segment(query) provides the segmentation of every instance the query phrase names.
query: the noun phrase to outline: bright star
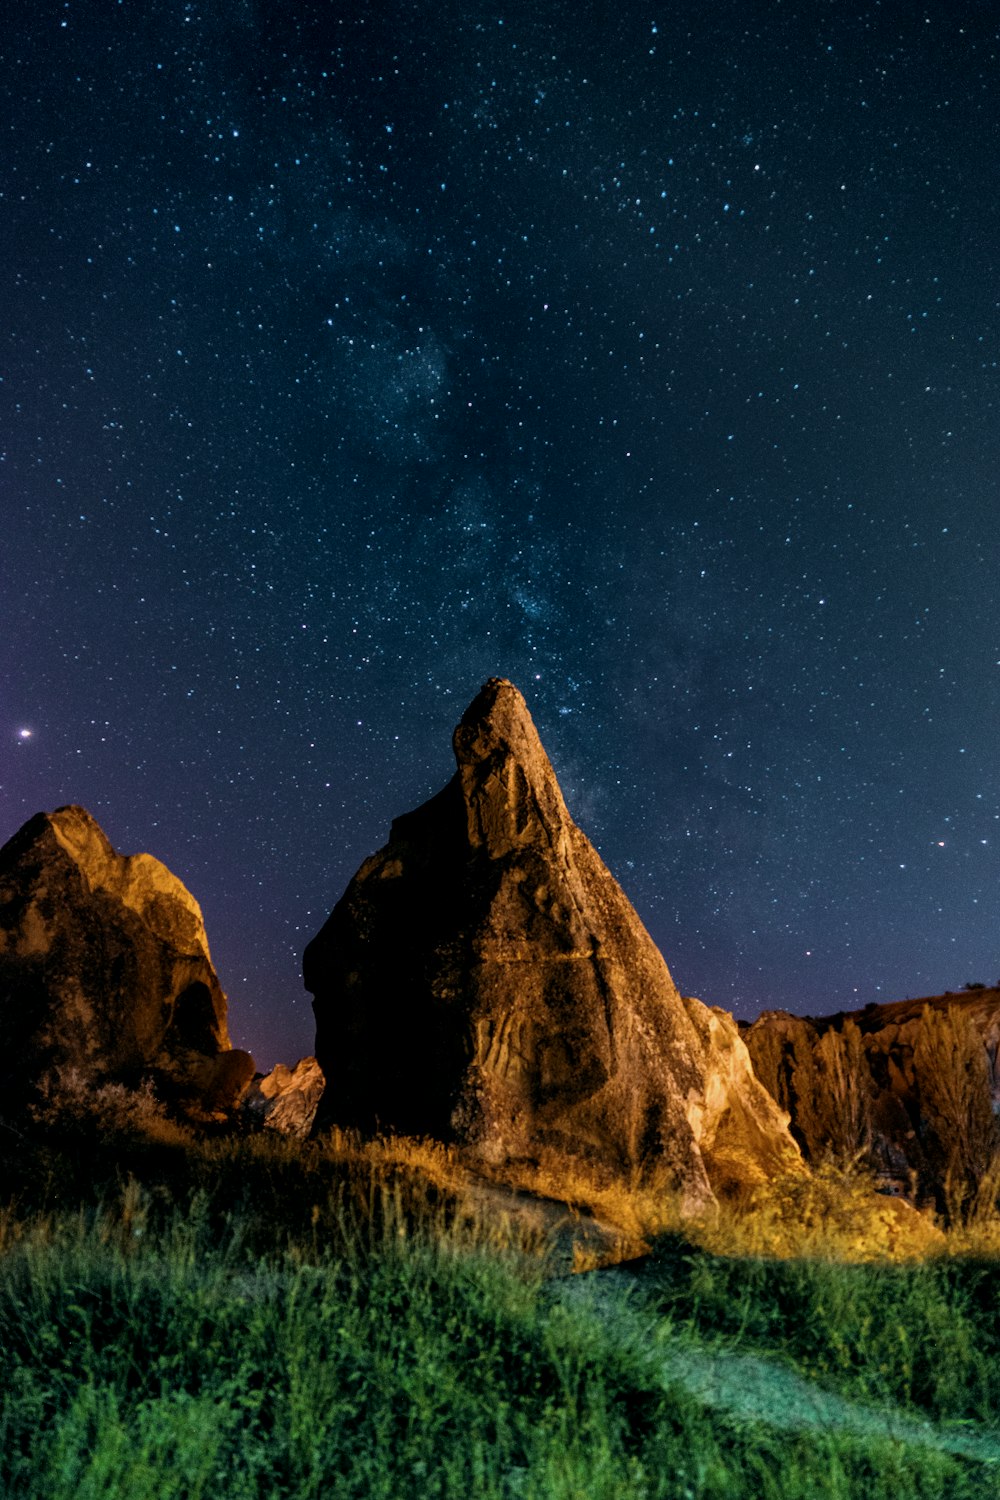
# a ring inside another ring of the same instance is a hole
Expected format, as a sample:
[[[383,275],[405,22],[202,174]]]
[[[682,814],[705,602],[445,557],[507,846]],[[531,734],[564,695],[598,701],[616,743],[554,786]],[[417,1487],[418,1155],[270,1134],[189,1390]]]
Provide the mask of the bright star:
[[[28,740],[32,738],[33,732],[30,728],[23,727],[18,730],[18,738],[24,741]]]

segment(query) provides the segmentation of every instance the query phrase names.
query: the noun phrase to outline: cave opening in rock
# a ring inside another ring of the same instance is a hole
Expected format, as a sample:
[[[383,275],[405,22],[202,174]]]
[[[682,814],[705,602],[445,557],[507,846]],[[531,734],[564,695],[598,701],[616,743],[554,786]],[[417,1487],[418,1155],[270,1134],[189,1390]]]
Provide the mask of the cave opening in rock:
[[[181,1047],[211,1054],[217,1050],[217,1040],[215,1034],[215,1017],[210,990],[204,983],[197,982],[190,985],[179,995],[175,1005],[173,1022],[170,1029],[169,1042],[174,1048]]]

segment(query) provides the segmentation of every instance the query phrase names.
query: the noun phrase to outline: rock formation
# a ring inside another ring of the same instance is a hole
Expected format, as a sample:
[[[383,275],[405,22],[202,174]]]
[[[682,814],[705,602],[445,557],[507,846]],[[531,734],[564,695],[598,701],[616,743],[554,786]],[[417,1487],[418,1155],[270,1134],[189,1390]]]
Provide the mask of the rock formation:
[[[634,1180],[675,1185],[692,1206],[710,1200],[715,1186],[802,1165],[783,1116],[756,1078],[734,1022],[724,1013],[680,996],[659,953],[621,889],[570,815],[523,698],[510,682],[493,678],[479,693],[454,733],[457,774],[430,802],[393,822],[388,844],[364,863],[303,957],[305,984],[315,995],[316,1055],[328,1080],[316,1126],[337,1124],[456,1140],[488,1162],[531,1159],[546,1150]]]
[[[301,1138],[307,1137],[312,1128],[317,1108],[325,1086],[324,1076],[314,1056],[300,1059],[293,1069],[279,1063],[271,1073],[254,1079],[243,1101],[243,1107],[253,1122],[270,1129]]]
[[[861,1010],[817,1018],[799,1017],[780,1010],[766,1012],[742,1032],[759,1078],[791,1118],[793,1129],[807,1156],[816,1160],[830,1148],[842,1155],[864,1152],[886,1184],[907,1191],[918,1181],[926,1190],[938,1185],[954,1158],[959,1135],[979,1136],[982,1151],[989,1153],[990,1116],[1000,1113],[998,1049],[1000,1042],[1000,989],[983,989],[865,1007]]]
[[[83,808],[70,806],[34,816],[0,851],[0,1084],[6,1109],[29,1102],[39,1088],[51,1090],[64,1069],[91,1081],[135,1083],[151,1075],[166,1093],[211,1112],[234,1105],[253,1076],[252,1058],[231,1048],[226,1026],[226,1001],[211,961],[200,907],[181,882],[151,855],[119,856],[93,818]]]

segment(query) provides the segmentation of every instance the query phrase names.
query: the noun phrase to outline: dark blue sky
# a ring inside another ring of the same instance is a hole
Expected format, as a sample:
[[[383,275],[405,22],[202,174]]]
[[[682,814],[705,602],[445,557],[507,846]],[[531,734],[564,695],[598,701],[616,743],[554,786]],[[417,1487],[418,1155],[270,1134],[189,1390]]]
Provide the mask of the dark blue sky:
[[[41,0],[5,27],[0,64],[0,520],[0,838],[41,808],[83,802],[124,852],[149,849],[185,880],[202,904],[236,1039],[268,1064],[311,1050],[311,1011],[299,976],[300,951],[394,816],[432,794],[451,774],[450,731],[483,679],[504,674],[524,690],[573,812],[635,902],[683,989],[749,1017],[768,1005],[818,1012],[999,977],[1000,437],[1000,42],[993,4],[736,3],[579,5],[158,3]]]

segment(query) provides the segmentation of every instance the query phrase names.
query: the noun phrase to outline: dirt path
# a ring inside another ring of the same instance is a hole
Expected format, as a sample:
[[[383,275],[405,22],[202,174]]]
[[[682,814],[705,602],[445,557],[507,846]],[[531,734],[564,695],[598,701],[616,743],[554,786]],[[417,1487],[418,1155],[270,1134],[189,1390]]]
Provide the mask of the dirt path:
[[[1000,1432],[976,1426],[954,1426],[926,1421],[891,1404],[875,1405],[840,1395],[810,1380],[777,1359],[730,1350],[705,1348],[674,1334],[643,1303],[634,1279],[628,1273],[613,1269],[584,1274],[561,1282],[557,1296],[568,1305],[585,1306],[598,1317],[605,1334],[634,1348],[654,1348],[664,1385],[680,1385],[704,1404],[738,1418],[765,1423],[781,1430],[840,1430],[863,1436],[888,1438],[1000,1466]]]

